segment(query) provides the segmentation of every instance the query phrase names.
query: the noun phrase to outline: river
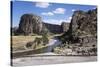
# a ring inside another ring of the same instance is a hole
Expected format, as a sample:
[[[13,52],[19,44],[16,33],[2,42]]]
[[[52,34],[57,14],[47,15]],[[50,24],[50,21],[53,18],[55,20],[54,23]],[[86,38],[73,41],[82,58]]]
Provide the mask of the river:
[[[59,40],[55,39],[51,39],[48,44],[44,47],[38,49],[32,50],[34,49],[20,51],[16,51],[12,53],[13,57],[16,58],[21,57],[26,55],[37,54],[50,52],[56,47],[59,45],[61,45],[61,42]]]

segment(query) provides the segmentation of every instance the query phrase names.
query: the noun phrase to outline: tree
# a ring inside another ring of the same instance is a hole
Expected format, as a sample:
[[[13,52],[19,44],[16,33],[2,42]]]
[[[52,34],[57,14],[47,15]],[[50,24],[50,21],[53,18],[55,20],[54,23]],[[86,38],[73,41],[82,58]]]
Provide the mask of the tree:
[[[46,33],[44,34],[42,34],[42,38],[43,44],[44,45],[48,44],[49,40]]]
[[[38,47],[41,42],[41,38],[36,37],[34,41],[35,45],[34,43],[34,49],[35,47],[36,49],[37,45]]]

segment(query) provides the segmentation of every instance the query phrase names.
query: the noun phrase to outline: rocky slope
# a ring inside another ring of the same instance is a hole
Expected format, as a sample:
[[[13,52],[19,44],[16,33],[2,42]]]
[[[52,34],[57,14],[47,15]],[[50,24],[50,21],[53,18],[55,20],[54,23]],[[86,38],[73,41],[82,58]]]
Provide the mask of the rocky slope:
[[[72,17],[71,23],[70,26],[71,33],[74,35],[78,35],[78,33],[82,33],[80,35],[86,34],[87,36],[87,34],[92,35],[96,35],[97,31],[97,9],[93,10],[89,10],[88,12],[80,11],[75,11]]]
[[[90,10],[86,12],[79,10],[74,12],[72,18],[69,28],[68,32],[64,33],[62,37],[66,39],[63,40],[67,41],[66,40],[72,43],[80,43],[80,42],[84,43],[85,42],[89,42],[89,43],[94,41],[96,45],[97,35],[97,9],[92,9],[94,10]]]
[[[57,37],[62,41],[62,45],[54,49],[54,52],[58,53],[59,55],[59,53],[63,55],[79,55],[84,56],[88,56],[92,55],[91,56],[95,55],[96,57],[97,53],[97,9],[92,9],[94,10],[90,10],[86,12],[79,10],[74,12],[72,18],[69,28],[69,30],[62,35],[63,36]]]

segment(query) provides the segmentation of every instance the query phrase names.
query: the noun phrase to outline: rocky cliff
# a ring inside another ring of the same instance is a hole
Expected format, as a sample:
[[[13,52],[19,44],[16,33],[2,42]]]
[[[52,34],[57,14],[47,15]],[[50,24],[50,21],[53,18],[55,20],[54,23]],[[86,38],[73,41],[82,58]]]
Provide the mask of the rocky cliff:
[[[42,25],[43,27],[41,17],[37,16],[38,15],[28,14],[24,14],[23,16],[22,14],[20,21],[18,31],[19,34],[28,35],[33,33],[40,34],[42,30]]]
[[[80,11],[75,11],[72,17],[71,24],[70,22],[70,27],[69,27],[71,31],[72,35],[86,35],[84,34],[88,35],[86,34],[92,35],[96,35],[97,31],[97,9],[93,9],[95,10],[89,10],[88,12]]]
[[[51,33],[58,34],[63,32],[62,27],[61,29],[61,25],[57,25],[48,23],[43,23],[43,24],[46,29],[49,29],[47,30]]]
[[[72,18],[69,28],[68,32],[64,33],[64,35],[62,37],[66,38],[64,39],[67,40],[72,43],[82,43],[86,42],[90,43],[92,41],[93,42],[94,40],[96,45],[96,43],[97,37],[96,39],[97,35],[97,9],[92,9],[94,10],[90,10],[86,12],[79,10],[74,12]]]
[[[65,32],[67,32],[69,28],[69,24],[71,24],[67,22],[66,24],[66,22],[62,22],[61,27],[62,27],[62,31]]]

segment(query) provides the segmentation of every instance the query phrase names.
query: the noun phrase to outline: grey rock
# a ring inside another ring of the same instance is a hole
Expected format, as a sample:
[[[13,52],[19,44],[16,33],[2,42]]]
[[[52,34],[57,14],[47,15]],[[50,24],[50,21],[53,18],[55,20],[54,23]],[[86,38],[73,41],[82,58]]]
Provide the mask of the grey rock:
[[[69,28],[69,23],[63,22],[62,21],[61,28],[62,26],[62,31],[65,32],[67,32]]]
[[[71,24],[70,22],[70,27],[69,27],[71,31],[72,34],[77,35],[79,36],[78,33],[82,33],[80,35],[82,35],[86,34],[87,36],[87,34],[92,35],[96,35],[97,31],[97,10],[96,9],[94,10],[90,10],[86,12],[82,11],[75,11],[72,17]]]
[[[18,33],[26,35],[31,35],[29,34],[35,33],[40,34],[42,30],[42,22],[41,17],[37,16],[38,15],[28,14],[24,14],[23,16],[22,14],[19,25]]]
[[[63,34],[62,38],[63,38],[70,43],[79,43],[86,44],[86,45],[90,43],[96,45],[97,41],[97,9],[92,9],[94,10],[90,10],[86,12],[79,10],[74,12],[72,18],[71,22],[69,26],[69,30],[65,33]]]
[[[44,24],[43,22],[44,28],[48,29],[49,32],[57,34],[58,33],[62,33],[63,32],[61,26],[62,25],[59,25],[47,23],[44,22]]]

